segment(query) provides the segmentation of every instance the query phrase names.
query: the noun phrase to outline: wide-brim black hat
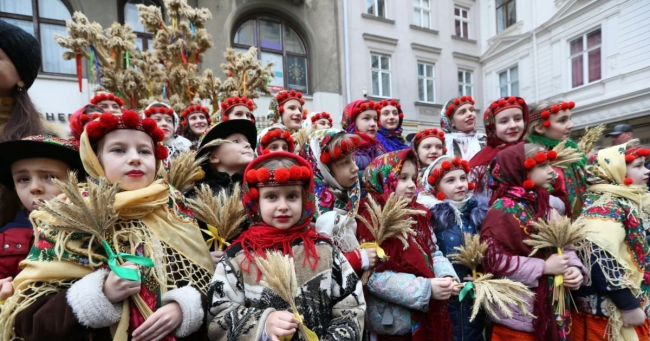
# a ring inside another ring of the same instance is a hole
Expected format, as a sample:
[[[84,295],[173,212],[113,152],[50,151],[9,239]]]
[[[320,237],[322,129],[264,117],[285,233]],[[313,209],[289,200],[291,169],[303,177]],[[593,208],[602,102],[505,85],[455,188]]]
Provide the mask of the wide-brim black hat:
[[[67,164],[70,170],[76,171],[79,179],[85,179],[86,174],[81,160],[79,152],[75,150],[71,141],[47,136],[40,136],[35,139],[29,139],[8,141],[0,143],[0,184],[10,188],[15,188],[11,170],[11,165],[18,161],[30,158],[45,158],[58,160]]]
[[[250,144],[252,149],[255,150],[257,141],[257,131],[254,123],[245,119],[232,119],[217,124],[210,128],[201,141],[199,147],[199,153],[197,154],[197,158],[201,157],[210,151],[210,149],[200,149],[206,144],[217,139],[225,139],[229,136],[236,133],[240,133],[245,136]]]

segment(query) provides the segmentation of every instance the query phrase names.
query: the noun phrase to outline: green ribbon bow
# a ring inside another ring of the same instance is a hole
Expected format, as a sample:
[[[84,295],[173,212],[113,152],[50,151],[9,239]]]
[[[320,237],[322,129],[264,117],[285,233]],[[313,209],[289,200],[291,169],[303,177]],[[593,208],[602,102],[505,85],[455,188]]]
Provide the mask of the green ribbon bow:
[[[469,292],[471,296],[473,298],[475,298],[475,292],[474,287],[475,289],[474,283],[471,281],[465,283],[459,295],[459,301],[462,301]]]
[[[127,268],[117,265],[117,259],[120,258],[126,261],[130,261],[137,264],[147,267],[153,267],[154,263],[152,259],[145,257],[137,256],[125,253],[121,253],[115,254],[111,248],[107,241],[102,241],[102,245],[104,248],[108,257],[108,264],[110,268],[118,277],[129,280],[134,281],[140,282],[141,280],[139,271],[136,269]]]

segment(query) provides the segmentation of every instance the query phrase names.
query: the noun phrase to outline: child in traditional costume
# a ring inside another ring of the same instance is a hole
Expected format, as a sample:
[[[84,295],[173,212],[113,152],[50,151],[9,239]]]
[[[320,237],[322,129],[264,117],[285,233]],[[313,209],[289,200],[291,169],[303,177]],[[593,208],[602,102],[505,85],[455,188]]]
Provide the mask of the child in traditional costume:
[[[446,141],[447,155],[459,157],[464,160],[470,161],[486,144],[486,135],[476,131],[476,124],[475,101],[471,96],[462,96],[448,101],[444,107],[440,117],[440,123],[441,129],[446,133]]]
[[[311,130],[312,132],[318,130],[325,129],[329,129],[333,127],[333,121],[330,114],[326,112],[321,112],[312,114],[310,119],[311,121]]]
[[[366,206],[370,197],[383,208],[392,193],[409,201],[406,208],[421,211],[423,215],[409,215],[416,222],[411,227],[415,233],[406,237],[407,247],[396,237],[391,237],[379,245],[388,257],[385,261],[379,262],[369,278],[366,288],[366,300],[368,305],[366,318],[368,329],[377,340],[443,340],[447,341],[452,339],[452,326],[447,309],[447,301],[452,294],[457,294],[460,289],[453,286],[458,279],[449,260],[439,251],[435,242],[429,210],[415,201],[417,197],[416,184],[418,174],[416,156],[412,150],[405,149],[381,155],[369,164],[364,173],[363,182],[368,196],[362,200],[359,210],[359,214],[371,222],[369,208]],[[376,241],[370,229],[359,219],[357,233],[360,243],[371,243]]]
[[[289,130],[281,126],[272,126],[264,129],[258,134],[258,138],[256,152],[257,155],[262,155],[266,153],[278,151],[284,151],[293,152],[295,149],[295,142]]]
[[[553,171],[548,161],[557,158],[555,151],[545,152],[541,146],[534,144],[517,144],[498,152],[495,159],[488,169],[493,194],[490,207],[481,227],[481,240],[489,245],[483,263],[484,271],[527,285],[535,294],[529,305],[535,318],[515,309],[513,318],[493,318],[494,328],[492,334],[492,341],[514,340],[527,341],[566,340],[569,336],[571,321],[570,310],[566,309],[563,315],[557,313],[552,301],[554,282],[554,275],[564,275],[564,288],[572,290],[578,289],[588,274],[573,250],[564,249],[561,255],[555,254],[556,250],[543,250],[530,257],[533,248],[525,243],[536,230],[531,223],[540,219],[546,221],[555,215],[550,205],[548,189],[553,181]]]
[[[419,184],[425,170],[437,159],[441,156],[446,154],[445,139],[445,135],[443,131],[435,128],[430,129],[425,129],[415,134],[411,144],[411,147],[417,156],[418,166],[420,170],[419,179]]]
[[[163,143],[170,153],[167,159],[164,163],[165,167],[169,168],[171,160],[177,155],[190,149],[192,145],[191,141],[184,137],[177,134],[180,123],[179,117],[170,105],[160,102],[154,102],[145,108],[143,118],[151,118],[156,122],[159,127],[165,134],[165,138]]]
[[[475,235],[479,233],[488,208],[488,199],[483,197],[476,198],[471,195],[475,185],[468,181],[469,165],[467,161],[445,155],[434,161],[426,170],[422,178],[422,187],[424,191],[419,194],[417,201],[430,211],[438,247],[446,257],[458,253],[457,247],[464,246],[464,233]],[[454,328],[454,340],[458,341],[467,340],[483,340],[485,317],[484,313],[480,312],[473,321],[469,321],[472,311],[472,304],[470,299],[459,301],[458,297],[452,297],[449,302],[449,312]],[[465,266],[458,264],[453,264],[454,269],[458,277],[465,280],[471,280],[477,275]]]
[[[241,235],[228,249],[218,265],[210,287],[209,300],[210,304],[208,337],[212,340],[273,340],[295,334],[299,323],[310,329],[321,339],[350,340],[361,340],[365,307],[361,283],[352,268],[338,248],[328,239],[320,236],[310,225],[315,211],[313,174],[309,163],[295,154],[284,152],[274,152],[257,157],[247,168],[244,182],[242,202],[251,221],[251,227]],[[298,311],[288,311],[290,305],[267,286],[258,267],[256,258],[265,257],[265,251],[278,251],[295,259],[295,274],[297,281],[298,293],[295,299]]]
[[[80,152],[83,165],[89,177],[87,186],[77,189],[76,183],[65,185],[71,196],[60,197],[47,203],[43,209],[32,212],[30,219],[35,228],[36,241],[23,265],[24,269],[15,279],[16,292],[2,307],[0,332],[3,340],[15,337],[38,340],[50,338],[63,339],[123,340],[174,339],[195,339],[203,323],[204,309],[201,298],[206,292],[213,270],[208,251],[192,213],[187,209],[182,195],[156,176],[167,156],[167,149],[162,145],[165,135],[151,118],[140,119],[136,112],[125,111],[120,117],[106,112],[97,120],[89,123],[81,137]],[[79,216],[64,216],[62,208]],[[114,223],[97,223],[111,221],[112,209],[116,214]],[[133,261],[118,265],[117,258]],[[153,269],[138,268],[132,262],[144,265]]]
[[[81,139],[81,135],[84,131],[85,125],[95,119],[99,118],[104,111],[103,109],[99,107],[92,104],[88,104],[83,107],[79,109],[72,114],[69,119],[70,123],[69,124],[70,132],[72,135],[74,142],[79,143]]]
[[[273,125],[281,125],[293,133],[295,133],[300,130],[303,119],[303,109],[305,102],[303,98],[303,94],[294,90],[289,91],[283,90],[276,94],[271,101],[269,107],[269,116],[272,120]]]
[[[363,142],[354,155],[355,162],[359,169],[359,178],[363,177],[363,172],[369,163],[384,152],[383,148],[376,137],[378,126],[378,115],[379,105],[372,101],[362,100],[357,100],[345,106],[342,116],[342,127],[347,133],[355,134],[361,138]],[[362,187],[362,194],[364,190]]]
[[[100,108],[104,111],[118,115],[122,113],[123,108],[124,104],[123,100],[119,97],[111,93],[107,92],[99,92],[89,100],[91,104]]]
[[[402,111],[401,106],[394,98],[389,100],[383,100],[377,103],[379,106],[379,131],[376,137],[386,152],[394,151],[408,148],[409,146],[402,135],[402,126],[404,115]]]
[[[573,320],[574,340],[626,340],[650,340],[650,321],[648,317],[650,310],[650,250],[646,237],[650,214],[650,196],[645,185],[650,171],[643,166],[650,155],[650,150],[640,147],[636,139],[628,143],[600,150],[593,165],[587,166],[587,178],[590,186],[585,194],[582,213],[576,223],[584,224],[589,232],[587,239],[588,246],[583,254],[584,263],[590,268],[591,278],[589,285],[584,287],[575,295],[578,311]]]
[[[190,141],[192,144],[191,149],[196,150],[200,142],[200,138],[211,125],[211,120],[208,109],[198,104],[192,105],[186,108],[181,115],[181,135]]]
[[[224,122],[228,120],[241,119],[245,119],[251,121],[255,124],[255,117],[253,113],[255,106],[254,102],[246,97],[233,96],[235,97],[230,97],[223,101],[220,106],[220,114],[221,112],[220,122]]]
[[[566,147],[573,148],[579,153],[579,149],[576,143],[571,140],[570,136],[573,125],[571,121],[571,111],[575,106],[574,102],[543,101],[531,108],[527,131],[527,140],[534,143],[544,146],[547,150],[552,150],[559,144],[564,141]],[[587,159],[584,155],[580,160],[567,165],[563,168],[556,168],[555,170],[558,176],[558,182],[561,188],[555,188],[556,191],[561,191],[561,197],[565,197],[569,206],[566,209],[567,214],[574,219],[579,216],[582,206],[583,196],[586,190],[586,179],[584,169],[587,163]]]

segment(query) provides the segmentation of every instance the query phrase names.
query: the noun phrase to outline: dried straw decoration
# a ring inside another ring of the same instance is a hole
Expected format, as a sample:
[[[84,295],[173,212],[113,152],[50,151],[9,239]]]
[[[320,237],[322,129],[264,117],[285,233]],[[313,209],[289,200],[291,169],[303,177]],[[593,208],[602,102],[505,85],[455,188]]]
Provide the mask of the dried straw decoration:
[[[448,256],[456,264],[460,264],[469,268],[472,272],[472,277],[477,278],[477,269],[479,265],[481,265],[485,254],[488,248],[488,244],[480,242],[480,235],[477,234],[473,235],[470,233],[464,233],[464,245],[455,248],[459,252]]]
[[[565,145],[568,140],[564,140],[557,145],[553,150],[557,153],[557,157],[555,160],[550,162],[550,165],[554,167],[566,168],[573,163],[583,160],[584,155],[579,151],[574,148],[568,147]]]
[[[180,191],[183,192],[189,189],[193,183],[202,178],[204,174],[201,165],[209,157],[206,155],[199,158],[196,158],[198,152],[193,150],[188,150],[179,154],[171,160],[171,169],[162,173],[163,177],[167,180],[167,182]]]
[[[591,152],[596,141],[600,139],[605,130],[605,124],[600,125],[593,128],[585,128],[585,134],[578,143],[578,147],[581,153],[587,154]]]
[[[293,135],[295,143],[295,152],[298,153],[307,142],[308,144],[310,130],[303,128],[301,128]]]

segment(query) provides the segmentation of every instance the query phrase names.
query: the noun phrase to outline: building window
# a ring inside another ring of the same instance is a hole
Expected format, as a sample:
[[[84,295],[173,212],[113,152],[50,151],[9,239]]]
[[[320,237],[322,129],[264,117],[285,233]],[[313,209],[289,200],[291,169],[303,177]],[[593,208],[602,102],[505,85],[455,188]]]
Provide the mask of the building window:
[[[414,8],[414,14],[413,18],[414,22],[413,22],[415,26],[426,28],[430,28],[430,0],[413,0]]]
[[[434,82],[435,81],[434,66],[433,64],[423,63],[418,63],[418,95],[419,101],[424,102],[434,103],[435,101],[434,91],[435,87]]]
[[[136,5],[155,6],[163,8],[158,0],[122,0],[123,5],[121,7],[122,11],[119,20],[124,24],[128,24],[132,27],[136,37],[136,44],[140,51],[144,51],[153,48],[153,34],[145,31],[144,25],[139,22],[139,14]]]
[[[309,93],[309,75],[308,50],[302,38],[288,23],[281,19],[264,16],[258,16],[247,20],[238,26],[233,37],[232,46],[238,52],[245,52],[252,46],[257,47],[260,58],[263,64],[274,62],[273,70],[275,75],[274,79],[270,81],[269,86],[275,92],[286,89],[299,91],[303,93]]]
[[[71,20],[71,7],[65,0],[0,0],[0,19],[19,27],[36,37],[40,41],[42,57],[42,64],[41,71],[46,73],[61,74],[76,74],[76,65],[74,60],[65,60],[61,57],[66,50],[56,43],[53,36],[57,34],[67,37],[65,20]]]
[[[496,0],[496,6],[497,28],[497,33],[502,31],[508,27],[516,23],[516,0]]]
[[[584,85],[601,79],[601,29],[596,30],[570,41],[571,86],[572,88]]]
[[[455,23],[455,35],[459,37],[469,38],[469,21],[468,10],[460,7],[455,7],[454,11]]]
[[[473,94],[472,71],[460,70],[458,72],[458,87],[459,93],[458,91],[459,96],[472,96]]]
[[[385,55],[371,54],[371,62],[372,84],[372,95],[379,97],[391,97],[391,74],[390,57]]]
[[[499,83],[500,95],[501,97],[512,96],[519,96],[518,66],[515,66],[500,73],[499,74]]]
[[[373,15],[374,16],[386,18],[386,0],[366,0],[367,14]]]

